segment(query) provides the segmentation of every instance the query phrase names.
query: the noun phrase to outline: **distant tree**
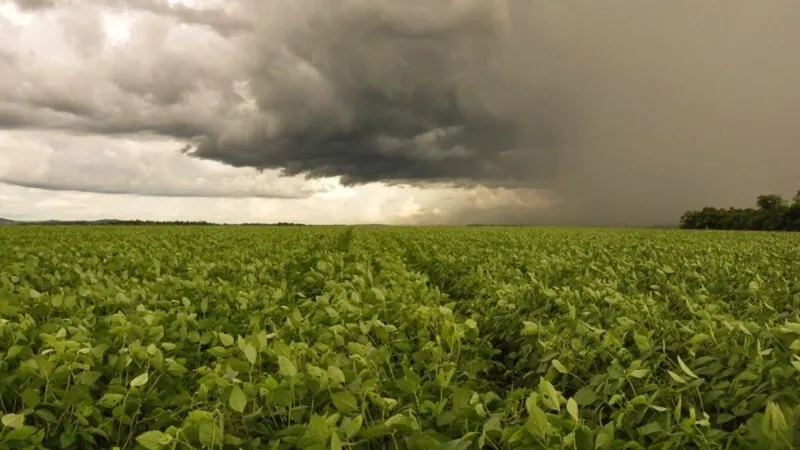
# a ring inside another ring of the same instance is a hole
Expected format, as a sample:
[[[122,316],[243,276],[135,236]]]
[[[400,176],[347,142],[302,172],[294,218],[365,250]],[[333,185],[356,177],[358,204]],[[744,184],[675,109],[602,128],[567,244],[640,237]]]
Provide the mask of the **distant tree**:
[[[792,205],[779,195],[773,194],[761,195],[757,197],[756,205],[757,209],[750,208],[742,209],[734,208],[722,209],[710,207],[706,207],[700,210],[688,211],[683,214],[680,221],[680,228],[687,229],[751,230],[769,230],[776,231],[781,230],[800,231],[800,190],[794,195]]]
[[[786,216],[786,226],[788,230],[795,231],[800,231],[800,190],[798,190],[793,199],[793,203],[788,209]]]
[[[687,211],[682,215],[680,219],[680,223],[679,227],[685,229],[698,229],[699,213],[698,211]]]
[[[760,209],[767,210],[773,210],[781,207],[786,205],[786,202],[780,195],[770,194],[768,195],[760,195],[757,201],[757,205]]]

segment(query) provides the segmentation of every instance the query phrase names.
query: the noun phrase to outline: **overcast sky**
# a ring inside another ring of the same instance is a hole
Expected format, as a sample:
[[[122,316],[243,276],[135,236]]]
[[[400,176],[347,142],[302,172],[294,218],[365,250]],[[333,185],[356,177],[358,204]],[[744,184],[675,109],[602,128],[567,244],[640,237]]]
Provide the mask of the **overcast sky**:
[[[19,219],[84,219],[113,218],[234,222],[377,223],[457,223],[486,222],[648,225],[675,222],[686,209],[706,206],[749,206],[762,192],[790,195],[800,187],[800,49],[800,2],[792,0],[623,1],[485,0],[0,0],[0,217]]]

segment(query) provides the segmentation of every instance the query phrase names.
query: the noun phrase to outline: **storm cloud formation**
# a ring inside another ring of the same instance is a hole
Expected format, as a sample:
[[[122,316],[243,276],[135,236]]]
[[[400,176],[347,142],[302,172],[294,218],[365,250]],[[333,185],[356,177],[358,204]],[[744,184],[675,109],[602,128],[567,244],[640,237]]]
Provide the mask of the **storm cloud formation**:
[[[305,1],[289,6],[262,5],[264,16],[276,18],[256,28],[252,43],[254,59],[248,66],[248,86],[257,110],[216,134],[200,136],[194,155],[236,165],[284,169],[289,174],[306,173],[312,176],[341,176],[343,183],[455,181],[465,183],[546,183],[556,171],[557,110],[546,107],[548,93],[532,84],[530,59],[519,49],[527,40],[511,34],[513,25],[524,31],[525,23],[511,24],[505,1],[415,1],[400,3],[388,0],[332,2]]]
[[[84,4],[130,8],[143,12],[128,45],[110,56],[97,46],[88,11],[66,1],[17,1],[21,5],[47,11],[75,32],[72,50],[97,63],[63,71],[59,80],[42,78],[37,58],[0,46],[0,76],[18,84],[0,89],[0,127],[112,134],[153,133],[185,141],[190,155],[235,166],[282,170],[288,175],[341,178],[343,184],[386,183],[481,185],[501,189],[505,205],[491,202],[421,217],[419,221],[608,224],[652,224],[675,221],[688,208],[753,204],[756,195],[769,192],[790,193],[800,187],[800,89],[795,88],[800,77],[800,4],[795,0],[674,1],[432,0],[242,0],[227,2],[224,9],[195,9],[158,0],[97,1]],[[173,20],[213,30],[200,40],[175,26]],[[555,206],[542,208],[541,196]]]

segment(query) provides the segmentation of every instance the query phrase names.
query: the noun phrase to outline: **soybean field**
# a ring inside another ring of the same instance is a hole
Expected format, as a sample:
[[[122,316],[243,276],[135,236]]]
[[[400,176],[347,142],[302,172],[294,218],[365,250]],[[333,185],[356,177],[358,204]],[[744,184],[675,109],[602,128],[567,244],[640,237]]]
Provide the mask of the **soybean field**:
[[[800,234],[750,232],[492,227],[346,227],[11,226],[0,228],[0,447],[12,449],[508,449],[788,449],[800,447]]]

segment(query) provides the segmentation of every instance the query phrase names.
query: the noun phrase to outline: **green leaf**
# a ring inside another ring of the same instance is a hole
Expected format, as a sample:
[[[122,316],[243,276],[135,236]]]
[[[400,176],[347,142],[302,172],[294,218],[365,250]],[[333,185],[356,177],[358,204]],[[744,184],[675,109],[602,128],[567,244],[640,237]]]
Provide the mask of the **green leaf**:
[[[53,423],[57,423],[58,419],[53,413],[48,410],[44,409],[40,409],[35,411],[35,414],[39,417],[48,422]]]
[[[239,386],[234,386],[230,394],[228,402],[229,406],[236,412],[243,413],[246,407],[247,403],[247,398],[245,394]]]
[[[552,428],[547,418],[546,414],[542,409],[535,405],[533,405],[529,408],[531,413],[529,418],[525,425],[526,428],[531,435],[539,439],[544,440],[552,432]]]
[[[24,426],[25,415],[21,414],[5,414],[0,420],[4,426],[16,429]]]
[[[37,432],[36,428],[32,426],[23,426],[18,428],[13,429],[4,436],[4,441],[24,441],[26,440]]]
[[[704,342],[712,340],[711,336],[705,333],[699,333],[694,335],[690,340],[689,338],[689,343],[693,345],[698,345],[704,343]]]
[[[76,440],[77,436],[75,433],[69,433],[63,432],[59,437],[59,442],[62,449],[66,449],[71,448]]]
[[[781,330],[782,332],[787,333],[792,333],[800,335],[800,323],[792,322],[788,322],[786,323],[785,323]]]
[[[568,399],[566,407],[568,412],[575,422],[579,422],[580,420],[579,412],[579,408],[577,403],[574,398]]]
[[[167,351],[171,351],[174,350],[177,346],[176,344],[168,342],[163,342],[160,344],[162,348],[163,349]]]
[[[638,430],[641,435],[645,436],[663,431],[662,425],[659,422],[653,421],[639,428]]]
[[[437,449],[444,450],[466,450],[470,449],[475,438],[475,433],[471,433],[459,439],[454,439],[446,442],[436,447]],[[483,446],[479,445],[477,446],[480,448]]]
[[[21,353],[24,348],[25,347],[23,347],[19,345],[14,345],[9,348],[6,355],[6,358],[11,359],[15,357]]]
[[[586,426],[581,426],[576,432],[576,437],[575,441],[577,450],[592,450],[594,447],[594,436],[590,428]]]
[[[231,335],[224,333],[221,332],[217,334],[221,344],[226,347],[232,346],[234,343],[234,339]]]
[[[78,379],[78,383],[87,386],[91,386],[95,385],[95,384],[102,374],[96,371],[89,371],[81,373]]]
[[[645,377],[650,373],[649,369],[639,369],[631,371],[630,376],[634,378],[640,379]]]
[[[239,437],[229,433],[225,433],[223,439],[223,444],[227,446],[223,448],[228,448],[227,445],[234,446],[238,449],[245,448],[241,446],[245,443],[245,440]]]
[[[222,443],[223,435],[222,437],[222,432],[216,424],[212,421],[204,421],[199,424],[198,433],[200,443],[207,447],[212,447],[217,446]]]
[[[112,408],[119,404],[123,399],[125,395],[113,393],[106,393],[98,402],[97,404],[102,407],[107,408]]]
[[[386,420],[383,424],[387,427],[396,429],[415,430],[419,430],[419,425],[417,421],[406,415],[402,414],[395,414],[395,415]]]
[[[487,434],[494,431],[502,434],[503,429],[502,426],[502,414],[493,414],[483,425],[483,433]]]
[[[341,440],[339,436],[335,431],[331,436],[330,446],[330,450],[341,450],[342,448],[342,444]]]
[[[363,415],[359,414],[349,422],[345,430],[345,434],[347,439],[352,439],[357,435],[361,428],[363,424]]]
[[[679,375],[669,370],[667,372],[674,381],[680,384],[687,384],[687,381],[684,379]]]
[[[561,411],[560,400],[560,396],[554,387],[549,381],[544,378],[540,378],[539,391],[542,395],[544,404],[548,406],[552,410],[559,412]]]
[[[597,396],[594,390],[591,386],[584,386],[577,391],[574,397],[578,405],[585,406],[589,406],[597,400]]]
[[[347,392],[340,392],[331,394],[331,399],[336,409],[343,414],[347,414],[358,410],[358,402],[356,398],[351,393]]]
[[[307,427],[307,436],[308,436],[315,441],[322,443],[326,442],[330,436],[331,432],[330,428],[325,420],[325,418],[316,414],[312,414]]]
[[[761,428],[762,433],[774,441],[788,441],[788,436],[787,435],[790,429],[784,414],[776,403],[769,401],[762,419]]]
[[[279,364],[279,369],[281,374],[289,378],[294,378],[297,374],[297,369],[293,362],[284,356],[279,356],[278,360]]]
[[[554,367],[558,371],[563,374],[568,374],[569,372],[567,368],[558,360],[554,358],[551,362],[551,363]]]
[[[148,382],[149,378],[149,376],[148,372],[145,372],[136,377],[130,382],[130,386],[135,388],[140,387],[144,385]]]
[[[136,443],[137,442],[144,447],[149,450],[158,450],[161,446],[161,442],[165,435],[165,434],[160,431],[152,430],[154,431],[148,431],[139,435],[136,439]]]
[[[635,333],[634,336],[634,341],[639,351],[645,353],[650,351],[651,349],[650,339],[646,336]]]
[[[40,401],[41,401],[39,391],[38,389],[27,388],[21,395],[24,406],[28,408],[34,408],[39,405]]]
[[[522,335],[526,336],[535,334],[539,331],[539,327],[536,323],[527,321],[523,321],[523,326]]]
[[[609,422],[603,427],[597,435],[595,439],[595,450],[605,449],[610,448],[613,443],[614,439],[615,431],[613,422]]]
[[[345,375],[341,369],[335,366],[329,366],[327,370],[329,378],[333,381],[339,384],[344,384],[346,381]]]
[[[690,377],[695,379],[699,379],[699,376],[698,376],[688,368],[679,355],[677,358],[679,366],[683,371],[684,373]]]
[[[525,406],[526,404],[526,409],[529,415],[533,415],[534,413],[534,408],[538,408],[537,402],[538,400],[538,394],[534,393],[532,393],[527,397],[526,401]]]
[[[255,348],[252,344],[248,343],[245,346],[244,350],[244,354],[246,358],[251,365],[256,363],[257,357],[257,352]]]

